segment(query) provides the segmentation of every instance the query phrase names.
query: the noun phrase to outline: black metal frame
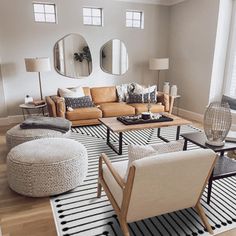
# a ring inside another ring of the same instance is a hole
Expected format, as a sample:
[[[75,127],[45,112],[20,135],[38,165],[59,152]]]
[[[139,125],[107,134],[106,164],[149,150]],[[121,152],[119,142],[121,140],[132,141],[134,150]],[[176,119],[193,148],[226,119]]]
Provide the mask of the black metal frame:
[[[119,143],[118,150],[110,141],[110,133],[111,129],[107,127],[107,145],[114,151],[119,155],[122,155],[122,147],[123,133],[121,132],[118,133],[119,137]]]
[[[171,142],[169,140],[162,136],[161,135],[161,128],[158,128],[157,133],[157,137],[164,141],[165,142]],[[176,140],[179,140],[180,134],[180,126],[177,126],[176,136]]]
[[[122,145],[123,137],[123,133],[121,132],[118,133],[119,137],[118,150],[117,147],[110,142],[110,132],[112,131],[108,126],[107,128],[107,138],[106,142],[109,147],[116,153],[119,155],[122,155]],[[162,136],[161,135],[161,128],[158,128],[157,135],[158,139],[159,138],[165,142],[169,142],[169,140],[168,140]],[[177,126],[176,139],[177,140],[179,140],[180,134],[180,126]]]
[[[233,171],[225,173],[217,173],[219,174],[214,173],[216,167],[215,167],[212,172],[208,182],[207,202],[210,205],[211,194],[212,190],[212,185],[214,180],[221,179],[229,177],[234,176],[236,175],[236,169]],[[191,140],[189,140],[183,136],[184,140],[184,145],[183,150],[187,150],[188,141],[193,143],[205,149],[209,148],[209,146],[203,146],[198,144],[198,143]],[[224,156],[224,152],[226,151],[220,150],[214,150],[215,152],[219,152],[220,154],[218,162],[219,165],[222,164],[224,158],[228,158]],[[235,148],[231,148],[228,150],[234,150],[236,149],[236,145],[235,143]],[[236,168],[236,164],[235,162],[235,166]]]

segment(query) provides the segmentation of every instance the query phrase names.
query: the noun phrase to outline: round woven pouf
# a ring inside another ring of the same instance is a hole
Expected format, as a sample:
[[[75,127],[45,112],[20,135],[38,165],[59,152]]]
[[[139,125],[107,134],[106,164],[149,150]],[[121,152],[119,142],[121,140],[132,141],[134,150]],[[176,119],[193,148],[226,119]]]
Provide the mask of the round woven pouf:
[[[22,129],[21,130],[20,125],[17,125],[7,131],[6,136],[6,141],[8,149],[9,150],[14,147],[22,143],[33,140],[42,138],[53,137],[63,137],[61,138],[67,137],[70,135],[70,131],[66,133],[61,133],[63,132],[47,129]]]
[[[8,181],[10,188],[20,194],[32,197],[44,197],[59,194],[70,190],[81,184],[86,176],[88,168],[88,164],[87,151],[85,147],[77,141],[65,138],[44,138],[23,143],[11,149],[7,157],[7,167]]]

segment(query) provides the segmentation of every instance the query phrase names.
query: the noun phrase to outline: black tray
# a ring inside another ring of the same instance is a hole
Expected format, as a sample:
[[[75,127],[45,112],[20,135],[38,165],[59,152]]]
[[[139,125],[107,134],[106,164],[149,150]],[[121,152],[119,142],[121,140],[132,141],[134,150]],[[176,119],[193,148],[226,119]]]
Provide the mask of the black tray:
[[[164,122],[173,121],[173,119],[163,115],[160,118],[156,119],[151,119],[145,120],[141,118],[139,118],[135,119],[136,116],[133,116],[133,119],[130,119],[124,116],[120,117],[117,117],[117,120],[121,122],[126,125],[143,124],[151,123],[155,123]],[[132,117],[131,115],[130,117]]]

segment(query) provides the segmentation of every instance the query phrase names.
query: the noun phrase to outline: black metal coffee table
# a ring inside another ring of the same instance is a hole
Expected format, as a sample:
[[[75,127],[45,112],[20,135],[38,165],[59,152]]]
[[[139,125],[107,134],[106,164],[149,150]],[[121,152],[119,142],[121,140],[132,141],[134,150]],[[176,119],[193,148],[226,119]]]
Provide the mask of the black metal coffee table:
[[[233,160],[224,155],[224,152],[234,150],[236,149],[236,143],[230,142],[225,142],[225,146],[217,147],[206,144],[206,139],[207,141],[205,134],[201,132],[196,132],[192,133],[189,133],[180,135],[185,139],[184,146],[184,150],[187,150],[187,147],[188,141],[195,144],[200,147],[205,149],[209,148],[216,152],[216,153],[220,153],[219,157],[218,158],[214,169],[209,180],[208,187],[207,203],[210,204],[211,193],[212,187],[212,182],[215,180],[224,178],[236,175],[236,161]]]

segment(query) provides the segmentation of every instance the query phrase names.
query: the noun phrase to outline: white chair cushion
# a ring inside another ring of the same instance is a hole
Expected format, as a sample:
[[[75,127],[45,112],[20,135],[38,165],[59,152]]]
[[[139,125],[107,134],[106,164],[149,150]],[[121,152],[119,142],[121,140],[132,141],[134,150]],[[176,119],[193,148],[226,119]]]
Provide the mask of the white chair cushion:
[[[104,163],[103,168],[103,177],[106,183],[109,188],[119,207],[121,207],[123,195],[122,191],[120,187],[117,183],[106,165]],[[113,168],[118,172],[121,177],[125,180],[125,176],[127,168],[128,161],[121,161],[123,162],[118,162],[112,163]]]

